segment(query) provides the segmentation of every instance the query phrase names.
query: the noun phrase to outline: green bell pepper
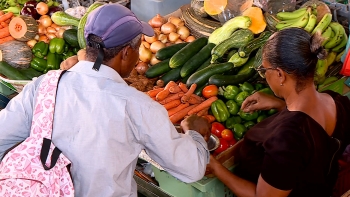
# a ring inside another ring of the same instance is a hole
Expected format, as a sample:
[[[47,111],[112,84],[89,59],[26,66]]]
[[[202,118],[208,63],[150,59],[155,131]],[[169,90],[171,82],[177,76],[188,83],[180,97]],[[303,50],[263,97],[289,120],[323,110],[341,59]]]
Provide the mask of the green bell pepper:
[[[44,71],[47,67],[47,60],[36,57],[34,57],[30,63],[31,68],[32,68],[40,72],[44,72]]]
[[[233,100],[229,100],[226,102],[226,106],[230,114],[235,115],[237,114],[240,109],[240,108],[237,103]]]
[[[68,43],[65,43],[64,48],[64,53],[67,53],[69,51],[69,47]]]
[[[238,114],[243,120],[247,120],[248,121],[257,119],[259,115],[260,114],[256,111],[252,113],[246,113],[241,110],[238,112]]]
[[[63,60],[65,60],[69,58],[70,57],[75,55],[73,51],[70,51],[63,53]]]
[[[45,71],[44,71],[45,73],[50,70],[56,70],[60,68],[60,62],[61,64],[60,55],[54,53],[48,52],[47,59],[47,67]]]
[[[244,123],[244,125],[247,129],[248,130],[254,126],[256,124],[252,121],[248,121]]]
[[[239,140],[243,138],[247,130],[247,129],[244,125],[240,124],[235,124],[233,130],[234,136],[236,140]]]
[[[227,99],[230,100],[234,99],[239,92],[241,92],[241,90],[236,86],[232,85],[228,85],[224,90],[223,96]]]
[[[250,94],[248,92],[244,91],[239,93],[238,93],[234,99],[235,103],[236,102],[240,107],[244,101]]]
[[[254,87],[256,91],[258,91],[264,88],[264,84],[260,83],[257,83],[257,85],[256,83]]]
[[[73,49],[74,54],[76,55],[80,49],[81,48],[75,47]]]
[[[262,92],[270,95],[274,95],[274,93],[271,89],[267,87],[268,88],[264,88],[258,91],[258,92]]]
[[[215,101],[211,104],[211,110],[214,116],[218,122],[224,122],[229,118],[230,114],[227,108],[225,103],[220,99],[219,99]]]
[[[244,82],[243,84],[240,84],[240,89],[243,91],[245,91],[251,94],[254,90],[255,90],[253,85],[248,82]]]
[[[238,116],[232,116],[228,118],[225,123],[226,128],[233,129],[235,124],[240,124],[242,121],[240,117]]]
[[[65,42],[63,38],[54,38],[50,40],[49,47],[49,51],[52,53],[63,54],[63,53],[65,49]]]
[[[49,47],[50,46],[46,43],[42,41],[38,42],[34,45],[34,46],[32,50],[33,55],[39,58],[43,58],[47,55]]]

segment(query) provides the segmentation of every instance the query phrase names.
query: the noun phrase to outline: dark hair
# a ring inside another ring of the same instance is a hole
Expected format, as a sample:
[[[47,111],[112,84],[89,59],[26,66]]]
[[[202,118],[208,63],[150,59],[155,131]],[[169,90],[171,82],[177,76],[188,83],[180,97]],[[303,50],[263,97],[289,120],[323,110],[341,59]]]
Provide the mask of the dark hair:
[[[118,46],[110,48],[104,48],[104,58],[102,63],[104,63],[104,64],[116,56],[124,47],[129,46],[135,50],[139,47],[138,44],[139,41],[141,37],[141,34],[137,36],[130,41],[120,46]],[[91,61],[95,61],[97,57],[99,49],[93,47],[87,46],[86,47],[86,56],[87,60]],[[102,42],[102,40],[99,36],[93,35],[89,35],[89,38],[93,41],[98,42]]]
[[[323,49],[322,44],[323,39],[320,33],[316,33],[312,36],[307,32],[303,29],[299,28],[288,28],[273,34],[266,43],[263,49],[263,59],[269,62],[273,68],[279,67],[284,71],[292,75],[297,79],[296,90],[298,92],[302,90],[305,85],[309,80],[313,80],[316,66],[318,59],[324,59],[328,53]]]

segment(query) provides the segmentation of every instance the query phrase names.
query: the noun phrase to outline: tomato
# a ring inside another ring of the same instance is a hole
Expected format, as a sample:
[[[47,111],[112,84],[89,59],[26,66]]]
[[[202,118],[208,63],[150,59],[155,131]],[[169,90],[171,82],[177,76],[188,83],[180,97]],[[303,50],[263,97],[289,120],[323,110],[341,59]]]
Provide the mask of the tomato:
[[[237,141],[234,137],[232,140],[228,141],[229,147],[231,147],[237,143]]]
[[[220,138],[221,138],[221,132],[225,129],[226,129],[224,125],[218,122],[213,122],[211,125],[211,133],[215,135]]]
[[[215,96],[219,95],[218,94],[218,87],[215,85],[207,85],[207,86],[203,88],[202,93],[203,97],[208,98]]]
[[[219,138],[220,142],[220,143],[219,147],[213,152],[218,154],[224,151],[229,148],[229,144],[228,143],[225,139],[221,138]]]
[[[229,129],[224,129],[221,133],[221,137],[227,141],[230,141],[234,139],[234,137],[232,131]]]

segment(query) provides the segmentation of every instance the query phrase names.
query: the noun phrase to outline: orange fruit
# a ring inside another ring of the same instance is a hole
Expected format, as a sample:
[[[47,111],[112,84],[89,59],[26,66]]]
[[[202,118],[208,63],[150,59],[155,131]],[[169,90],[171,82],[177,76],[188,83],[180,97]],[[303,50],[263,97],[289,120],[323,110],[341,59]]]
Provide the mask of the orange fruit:
[[[219,14],[224,10],[227,5],[227,0],[204,0],[204,9],[207,14],[211,15],[215,15]]]

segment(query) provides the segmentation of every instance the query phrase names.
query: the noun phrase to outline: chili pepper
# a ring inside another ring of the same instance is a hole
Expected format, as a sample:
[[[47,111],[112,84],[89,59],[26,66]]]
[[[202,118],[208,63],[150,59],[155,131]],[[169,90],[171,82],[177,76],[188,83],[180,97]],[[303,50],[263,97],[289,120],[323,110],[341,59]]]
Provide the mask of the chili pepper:
[[[244,82],[243,84],[240,84],[240,89],[243,91],[245,91],[251,94],[254,90],[255,90],[253,85],[248,82]]]
[[[60,55],[54,53],[48,52],[47,59],[47,67],[45,71],[43,72],[46,72],[50,70],[55,70],[59,69],[60,65]]]
[[[46,43],[42,41],[38,42],[34,45],[34,46],[32,50],[33,55],[39,58],[43,58],[47,55],[49,47],[50,46]]]
[[[228,118],[225,123],[226,128],[233,129],[235,124],[240,124],[242,121],[240,117],[238,116],[232,116]]]
[[[236,86],[232,85],[228,85],[224,90],[223,96],[227,99],[230,100],[234,99],[236,95],[240,92],[242,91]]]
[[[75,55],[73,51],[70,51],[63,53],[63,60],[65,60],[69,58],[70,57]]]
[[[211,110],[214,116],[218,122],[224,122],[229,118],[230,114],[227,108],[225,103],[220,99],[219,99],[215,101],[211,104]]]
[[[64,52],[65,46],[65,42],[63,38],[54,38],[50,40],[49,47],[49,51],[52,53],[62,54]]]
[[[235,115],[237,114],[240,109],[240,108],[237,103],[233,100],[229,100],[226,102],[226,106],[230,114]]]
[[[257,119],[259,115],[260,114],[256,111],[252,113],[246,113],[241,110],[238,112],[238,114],[243,120],[247,120],[248,121]]]
[[[30,63],[31,67],[32,68],[40,72],[43,72],[47,67],[47,60],[36,57],[34,57]]]

